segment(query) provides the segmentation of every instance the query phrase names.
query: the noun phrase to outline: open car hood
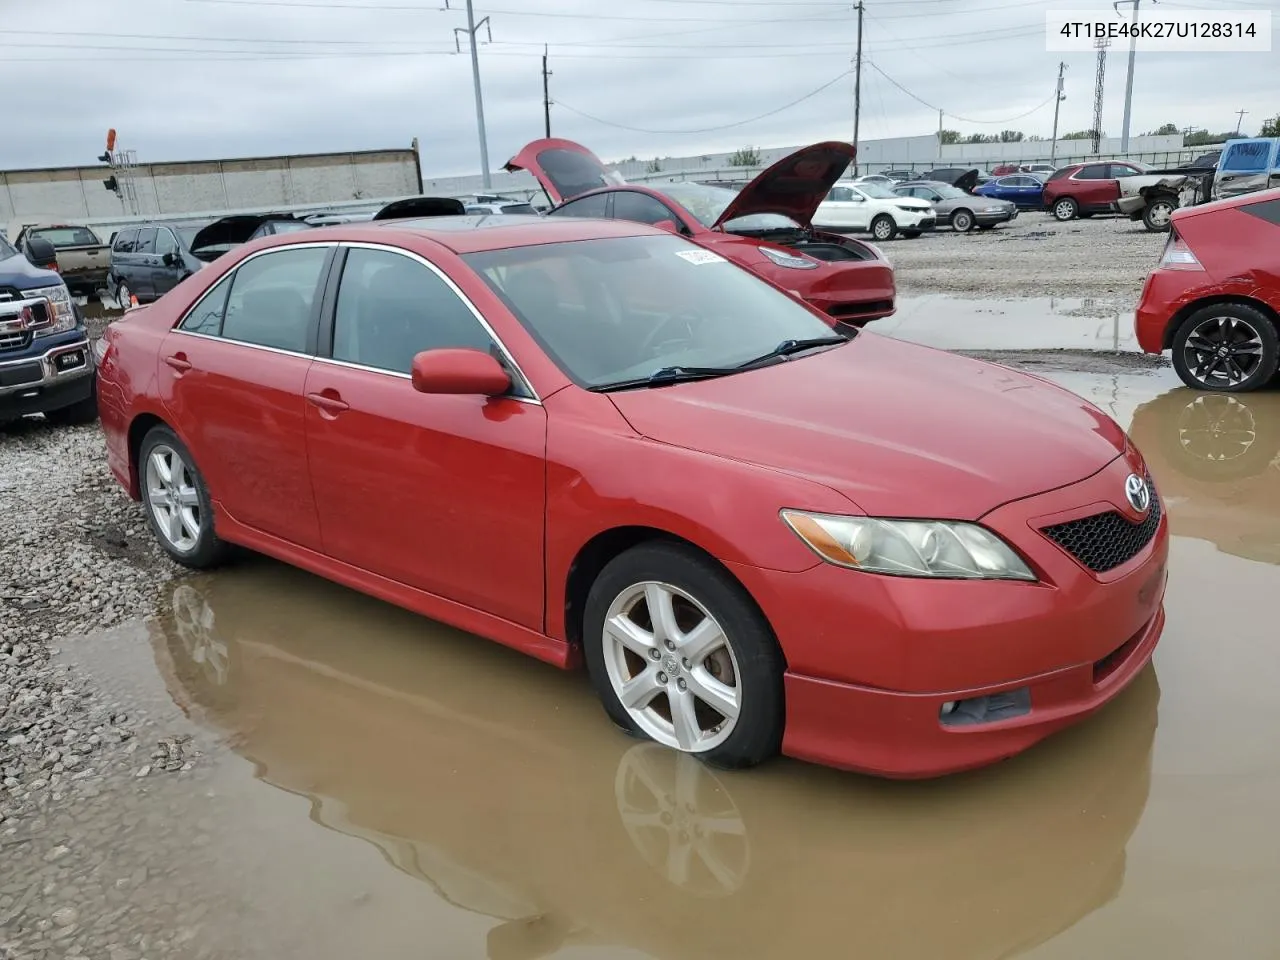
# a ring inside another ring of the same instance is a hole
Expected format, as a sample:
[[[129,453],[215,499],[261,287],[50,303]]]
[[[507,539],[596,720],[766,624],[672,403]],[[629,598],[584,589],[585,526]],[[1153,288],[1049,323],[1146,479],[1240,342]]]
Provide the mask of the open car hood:
[[[963,169],[959,168],[940,168],[937,170],[928,172],[927,179],[948,183],[968,193],[972,193],[978,183],[981,172],[978,168]]]
[[[809,226],[820,204],[854,159],[856,152],[850,143],[828,140],[805,147],[776,162],[741,189],[738,195],[721,214],[713,226],[717,228],[732,220],[755,214],[776,214],[788,217],[803,226]]]
[[[453,198],[421,196],[394,201],[376,212],[371,219],[375,221],[392,219],[464,215],[465,207],[462,201]]]
[[[277,214],[259,215],[238,215],[221,218],[203,227],[192,239],[189,248],[192,252],[208,247],[236,245],[247,242],[257,228],[267,221],[292,221],[300,219],[290,214]]]
[[[529,143],[504,165],[504,169],[510,172],[525,170],[535,177],[553,204],[558,205],[587,191],[606,186],[619,185],[625,182],[621,175],[608,169],[590,150],[572,141],[556,138],[544,138]]]

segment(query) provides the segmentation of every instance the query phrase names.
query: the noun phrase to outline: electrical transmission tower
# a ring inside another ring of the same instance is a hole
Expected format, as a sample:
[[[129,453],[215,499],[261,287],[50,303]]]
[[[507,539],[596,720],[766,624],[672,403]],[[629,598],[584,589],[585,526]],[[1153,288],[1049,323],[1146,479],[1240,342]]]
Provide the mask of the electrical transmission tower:
[[[1102,131],[1102,123],[1106,61],[1107,49],[1110,45],[1110,40],[1100,39],[1094,43],[1098,53],[1095,83],[1094,108],[1092,131],[1092,152],[1098,155]]]

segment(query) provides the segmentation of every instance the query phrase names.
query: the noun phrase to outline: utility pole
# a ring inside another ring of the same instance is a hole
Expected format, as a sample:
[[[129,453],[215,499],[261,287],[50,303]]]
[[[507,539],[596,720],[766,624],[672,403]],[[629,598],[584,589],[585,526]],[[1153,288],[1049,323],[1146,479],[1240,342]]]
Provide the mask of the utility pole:
[[[1064,62],[1060,62],[1059,67],[1055,100],[1055,109],[1051,142],[1051,152],[1049,160],[1051,166],[1056,164],[1056,148],[1059,120],[1060,103],[1065,100],[1064,87],[1064,73],[1067,66]]]
[[[475,21],[472,0],[466,0],[467,28],[454,28],[455,43],[460,53],[460,45],[459,34],[465,33],[469,38],[480,152],[482,168],[483,188],[487,191],[491,190],[491,176],[488,158],[487,145],[478,57],[477,32],[481,26],[486,28],[487,38],[491,41],[490,19],[487,15],[478,22]],[[450,9],[449,0],[445,0],[445,8]]]
[[[1239,136],[1240,130],[1242,124],[1243,116],[1247,114],[1247,110],[1241,109],[1243,110],[1237,111],[1238,115],[1238,119],[1237,126],[1235,130],[1236,135]]]
[[[544,44],[544,53],[542,59],[542,78],[544,98],[544,123],[545,137],[550,139],[551,135],[550,115],[549,80],[551,73],[548,69],[548,48]]]
[[[853,144],[855,156],[855,175],[857,172],[857,151],[859,144],[860,101],[860,85],[862,69],[862,42],[864,3],[860,0],[856,5],[857,15],[857,40],[855,62],[854,117]]]
[[[943,156],[943,121],[944,115],[943,110],[939,109],[938,112],[938,160],[941,161]]]
[[[1097,65],[1095,79],[1095,90],[1092,137],[1092,152],[1095,156],[1099,153],[1101,137],[1105,82],[1106,56],[1110,41],[1106,39],[1098,39],[1094,45],[1098,51]]]
[[[1113,7],[1118,14],[1120,5],[1126,3],[1132,3],[1133,12],[1132,19],[1132,24],[1135,29],[1131,33],[1127,72],[1126,91],[1123,116],[1121,154],[1128,154],[1133,84],[1136,56],[1138,14],[1141,0],[1114,0]],[[1160,0],[1151,0],[1153,4]]]

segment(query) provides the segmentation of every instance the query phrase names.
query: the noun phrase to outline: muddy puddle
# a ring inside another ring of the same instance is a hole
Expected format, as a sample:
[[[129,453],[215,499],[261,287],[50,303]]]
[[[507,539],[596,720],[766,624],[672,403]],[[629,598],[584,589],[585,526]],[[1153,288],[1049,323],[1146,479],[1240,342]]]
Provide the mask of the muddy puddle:
[[[1133,304],[1113,299],[1065,298],[972,299],[938,295],[900,296],[894,316],[870,323],[867,330],[948,350],[981,351],[1081,350],[1141,353],[1133,334]]]
[[[1165,387],[1161,393],[1085,376],[1071,381],[1081,392],[1115,390],[1114,404],[1147,456],[1173,523],[1167,629],[1154,662],[1123,695],[1092,719],[995,768],[928,783],[886,783],[781,760],[749,773],[726,773],[616,732],[581,679],[265,559],[248,557],[227,570],[164,584],[149,618],[112,634],[66,643],[63,654],[150,723],[138,764],[157,739],[184,740],[193,770],[151,775],[105,793],[96,877],[143,877],[122,894],[141,924],[160,905],[168,912],[173,956],[483,958],[887,958],[1274,957],[1280,926],[1274,906],[1280,890],[1280,740],[1273,724],[1280,669],[1274,598],[1280,590],[1280,392],[1225,398]]]

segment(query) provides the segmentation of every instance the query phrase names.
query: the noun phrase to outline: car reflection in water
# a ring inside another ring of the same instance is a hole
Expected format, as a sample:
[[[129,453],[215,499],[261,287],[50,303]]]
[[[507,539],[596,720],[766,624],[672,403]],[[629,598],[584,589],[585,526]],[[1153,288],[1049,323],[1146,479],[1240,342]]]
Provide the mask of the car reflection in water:
[[[1245,394],[1207,393],[1179,387],[1137,408],[1129,433],[1145,457],[1169,509],[1171,533],[1210,541],[1225,553],[1258,562],[1280,564],[1280,394],[1261,392]]]
[[[513,653],[264,559],[249,559],[223,573],[176,583],[151,623],[156,658],[173,697],[189,715],[219,731],[268,784],[310,797],[316,822],[372,843],[399,869],[426,882],[455,906],[495,918],[486,948],[493,959],[544,957],[571,945],[611,944],[668,960],[720,957],[945,956],[952,960],[1006,957],[1052,937],[1115,897],[1124,879],[1125,846],[1147,803],[1159,688],[1151,666],[1095,720],[1059,734],[1027,754],[984,771],[923,783],[878,781],[783,760],[739,775],[713,771],[692,757],[629,739],[598,721],[598,706],[581,677],[535,668]]]

